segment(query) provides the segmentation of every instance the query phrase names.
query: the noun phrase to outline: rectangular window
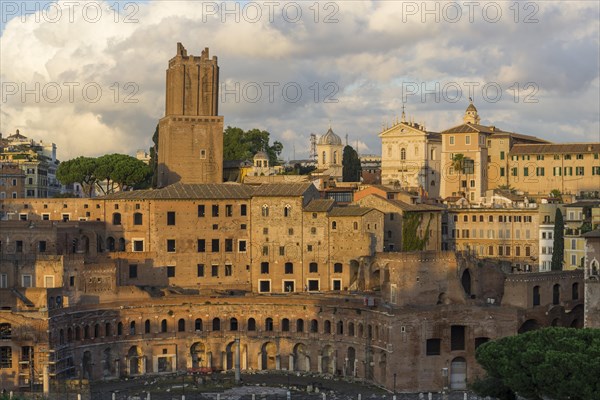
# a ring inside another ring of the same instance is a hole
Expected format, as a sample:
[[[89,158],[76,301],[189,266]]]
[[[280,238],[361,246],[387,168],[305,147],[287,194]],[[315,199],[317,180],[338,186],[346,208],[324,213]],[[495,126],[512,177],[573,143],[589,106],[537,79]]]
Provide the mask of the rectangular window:
[[[129,278],[132,279],[137,278],[138,274],[138,266],[135,264],[130,264],[129,267]]]
[[[537,155],[537,160],[544,160],[544,155]]]
[[[318,273],[318,264],[314,262],[311,262],[309,265],[309,273]]]
[[[232,265],[230,264],[226,264],[225,267],[225,276],[232,276]]]
[[[233,239],[225,239],[225,252],[233,252]]]
[[[197,277],[204,277],[205,273],[205,265],[203,264],[197,264]]]
[[[47,248],[47,242],[42,240],[38,242],[38,251],[41,253],[46,252]]]
[[[319,280],[313,279],[309,279],[308,282],[308,291],[319,291]]]
[[[505,175],[505,169],[504,167],[500,167],[500,176],[504,177]]]
[[[269,249],[267,245],[264,245],[262,248],[262,255],[264,256],[268,256],[269,252]]]
[[[440,355],[441,353],[441,339],[435,338],[431,338],[433,339],[427,339],[426,342],[426,355],[429,356],[433,356]]]
[[[167,252],[174,252],[176,251],[176,247],[175,245],[176,243],[175,239],[167,239],[167,245],[166,243],[167,248]]]
[[[592,169],[592,175],[600,175],[600,166],[593,166]]]
[[[233,215],[233,206],[231,205],[226,205],[226,217],[232,217]]]
[[[260,271],[261,274],[268,274],[269,272],[269,263],[267,262],[261,262]]]
[[[511,169],[511,176],[517,176],[518,174],[518,168],[514,167],[512,168]]]
[[[571,167],[564,167],[563,175],[566,176],[572,176],[573,174],[573,168]]]
[[[205,252],[206,250],[206,243],[205,239],[198,239],[197,242],[197,252]]]
[[[214,252],[218,252],[220,251],[219,246],[219,239],[212,239],[211,244],[211,250],[214,254]]]
[[[175,225],[175,213],[174,211],[171,211],[167,212],[167,225]]]
[[[523,175],[525,176],[529,176],[529,169],[528,167],[524,167],[523,171]]]
[[[262,293],[268,293],[271,291],[270,282],[269,280],[259,280],[259,292]]]
[[[449,143],[450,145],[454,145],[455,143],[455,138],[454,136],[450,136],[449,139]]]
[[[451,351],[465,350],[465,326],[459,325],[451,325]]]
[[[295,281],[293,280],[284,280],[283,283],[283,288],[284,292],[286,292],[290,293],[295,291]]]
[[[565,160],[571,160],[571,155],[569,154],[565,154],[564,157]]]
[[[553,169],[553,176],[562,176],[562,168],[559,166],[555,166]]]
[[[28,288],[32,287],[32,275],[22,275],[22,285],[24,288]]]
[[[343,271],[343,264],[341,263],[335,263],[334,266],[334,273],[342,273]]]
[[[54,288],[54,276],[52,275],[45,275],[44,278],[44,287],[47,288]]]
[[[536,175],[539,176],[544,176],[545,174],[545,168],[543,167],[536,167]]]
[[[205,217],[205,205],[198,205],[198,217]]]
[[[238,240],[238,252],[245,253],[247,248],[247,244],[246,240]]]
[[[247,214],[247,206],[246,204],[242,204],[241,206],[240,204],[240,215],[242,216],[246,216]]]
[[[584,167],[576,167],[576,175],[579,176],[583,176],[584,174]]]
[[[218,217],[219,215],[219,205],[212,205],[212,217]]]
[[[470,138],[471,140],[470,135],[466,135],[465,138],[465,143],[466,145],[470,145],[471,141],[470,142]]]
[[[17,240],[16,243],[16,252],[18,253],[22,253],[23,251],[23,241],[19,240]]]
[[[212,265],[211,268],[211,276],[214,277],[218,277],[218,265]]]
[[[0,274],[0,288],[7,288],[8,284],[7,283],[7,274]]]
[[[504,160],[505,158],[505,153],[506,152],[502,151],[500,153],[500,160]]]
[[[144,241],[142,240],[135,240],[134,238],[133,243],[133,251],[136,252],[143,252],[144,250]]]
[[[279,246],[279,255],[281,256],[285,256],[285,246]]]
[[[340,291],[342,287],[342,281],[339,279],[336,279],[332,280],[332,289],[335,291]]]
[[[287,262],[284,266],[284,273],[287,274],[293,274],[293,263]]]

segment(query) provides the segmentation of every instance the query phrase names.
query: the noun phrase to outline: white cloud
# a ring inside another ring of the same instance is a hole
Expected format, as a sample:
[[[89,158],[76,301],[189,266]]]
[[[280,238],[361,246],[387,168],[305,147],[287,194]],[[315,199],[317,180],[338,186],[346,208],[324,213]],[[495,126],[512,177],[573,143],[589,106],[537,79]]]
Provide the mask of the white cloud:
[[[220,111],[228,125],[265,129],[284,144],[284,158],[308,155],[309,133],[324,134],[331,120],[334,131],[343,138],[348,133],[350,142],[359,141],[359,152],[379,153],[381,123],[399,116],[407,81],[430,88],[455,83],[465,89],[465,82],[496,83],[502,88],[502,99],[495,103],[485,100],[480,89],[474,94],[483,122],[556,141],[599,141],[599,5],[595,1],[534,3],[538,9],[520,9],[517,23],[509,2],[501,3],[503,15],[496,23],[487,22],[479,9],[470,23],[465,13],[459,22],[451,23],[443,12],[445,3],[427,2],[429,9],[439,6],[439,22],[433,21],[436,16],[407,8],[411,3],[421,7],[426,3],[358,1],[320,4],[318,18],[310,3],[302,3],[302,17],[295,23],[286,21],[279,7],[270,23],[266,3],[256,2],[264,14],[257,22],[249,22],[242,13],[239,23],[233,15],[213,15],[205,8],[210,2],[180,1],[137,3],[117,16],[107,8],[115,3],[95,3],[104,5],[102,19],[94,23],[77,11],[72,23],[65,12],[57,23],[30,15],[24,23],[18,16],[7,23],[1,37],[0,79],[3,83],[0,131],[8,134],[17,129],[29,137],[57,142],[60,159],[111,152],[132,152],[149,146],[155,125],[164,112],[164,78],[168,60],[175,55],[175,42],[182,42],[191,54],[198,54],[205,46],[220,59],[221,81],[229,88],[236,84],[278,82],[280,90],[287,82],[300,85],[303,94],[297,103],[286,100],[279,89],[271,103],[265,90],[259,102],[252,103],[242,96],[239,101],[221,97]],[[440,131],[460,123],[469,93],[453,104],[447,97],[408,95],[407,111],[430,129]],[[523,103],[527,81],[537,84],[536,103]],[[21,99],[21,89],[34,90],[39,84],[39,102],[31,92]],[[49,101],[57,84],[63,91],[59,101]],[[69,99],[68,82],[76,82],[73,99]],[[97,100],[88,98],[98,86],[103,91]],[[524,18],[532,12],[538,23],[524,23]],[[510,89],[519,83],[518,104]],[[133,23],[124,23],[125,16],[138,20]]]

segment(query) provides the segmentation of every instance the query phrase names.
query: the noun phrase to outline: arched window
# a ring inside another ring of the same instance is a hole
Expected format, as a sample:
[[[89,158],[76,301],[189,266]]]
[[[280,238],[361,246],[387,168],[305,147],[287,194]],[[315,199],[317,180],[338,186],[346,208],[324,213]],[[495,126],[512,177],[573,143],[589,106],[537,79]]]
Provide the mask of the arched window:
[[[178,332],[185,332],[185,319],[182,318],[178,320]]]
[[[220,319],[218,318],[214,318],[212,322],[212,330],[215,331],[220,331]]]
[[[432,180],[430,183],[431,188],[432,187],[435,187],[435,180]]]
[[[324,323],[324,333],[328,333],[327,334],[331,333],[331,322],[328,320],[327,319]]]
[[[572,286],[572,300],[578,300],[579,298],[579,287],[578,283],[573,283]]]
[[[332,223],[332,230],[336,230],[337,228],[337,223],[338,222],[334,221]]]
[[[70,342],[73,340],[73,332],[72,328],[68,328],[67,333],[67,341]]]
[[[99,328],[100,330],[99,324],[95,324],[94,329],[94,338],[96,338],[100,337],[100,333]]]
[[[338,160],[337,162],[337,151],[334,151],[333,154],[333,163],[334,165],[337,164]]]
[[[89,327],[90,326],[86,325],[84,327],[84,339],[89,339],[90,337]]]
[[[81,340],[81,329],[78,325],[75,329],[75,340]]]
[[[119,213],[113,213],[113,225],[121,225],[121,214]]]
[[[344,331],[343,327],[343,323],[342,321],[338,321],[337,324],[337,334],[339,335],[343,335]]]
[[[358,230],[358,222],[354,221],[356,222],[353,222],[353,228],[354,230]]]
[[[555,284],[553,287],[553,305],[558,305],[560,302],[560,286],[559,284]]]
[[[435,160],[435,149],[431,149],[430,152],[430,160]]]
[[[106,324],[105,322],[105,337],[112,336],[112,328],[111,324],[107,322]]]
[[[291,207],[290,205],[286,205],[284,208],[284,217],[290,217],[291,215]]]
[[[143,214],[135,212],[133,218],[133,224],[136,225],[142,225],[143,223]]]
[[[540,287],[538,286],[534,286],[533,291],[533,306],[539,306],[540,304]]]
[[[348,325],[348,335],[350,336],[354,336],[355,334],[355,327],[353,322],[350,322]]]
[[[322,153],[322,164],[325,164],[326,162],[326,153],[324,150]]]
[[[165,319],[164,318],[161,322],[161,333],[166,333],[168,328],[167,320]]]
[[[250,331],[255,331],[256,329],[256,322],[254,318],[249,318],[247,324],[247,330]]]
[[[114,238],[109,236],[107,239],[107,250],[112,252],[116,250],[116,242]]]
[[[117,325],[117,336],[121,336],[123,333],[123,326],[122,322],[119,322]]]
[[[290,326],[289,319],[285,318],[284,318],[281,323],[281,331],[284,332],[289,332],[290,328]]]
[[[405,148],[401,148],[400,153],[400,158],[402,161],[406,160],[406,150]]]
[[[125,239],[123,238],[119,238],[118,243],[119,243],[118,250],[119,251],[125,251]]]
[[[238,329],[238,320],[235,318],[231,318],[230,321],[230,331],[237,331]]]
[[[273,319],[271,318],[266,318],[265,323],[265,331],[273,331]]]
[[[264,217],[268,217],[269,215],[269,209],[268,204],[267,206],[266,204],[262,206],[262,216]]]
[[[135,321],[131,321],[130,325],[129,334],[131,335],[135,335],[136,333],[136,325]]]
[[[62,345],[65,343],[64,338],[64,330],[62,329],[60,329],[59,334],[59,344]]]
[[[313,333],[317,333],[318,331],[318,321],[316,319],[312,319],[310,325],[310,332]]]
[[[144,325],[144,332],[147,334],[151,333],[151,323],[149,319],[146,319]]]
[[[202,331],[203,329],[202,319],[199,318],[195,320],[195,331]]]
[[[296,322],[296,332],[303,332],[304,330],[304,323],[303,319],[298,319]]]

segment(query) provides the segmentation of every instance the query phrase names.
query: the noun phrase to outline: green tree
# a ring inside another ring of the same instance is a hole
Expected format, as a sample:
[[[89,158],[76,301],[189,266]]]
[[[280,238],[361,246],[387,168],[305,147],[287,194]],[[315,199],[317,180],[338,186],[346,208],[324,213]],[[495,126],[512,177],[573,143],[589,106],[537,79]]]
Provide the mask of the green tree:
[[[90,198],[95,188],[99,193],[106,194],[112,193],[118,190],[123,190],[128,188],[137,187],[148,182],[151,175],[151,168],[143,162],[135,158],[128,155],[118,154],[108,154],[97,158],[81,157],[61,163],[57,171],[57,179],[64,184],[80,183],[88,197]]]
[[[158,150],[159,130],[159,126],[157,123],[152,139],[154,145],[149,149],[150,159],[149,165],[152,172],[151,181],[150,183],[151,187],[155,188],[157,187],[158,171]]]
[[[553,250],[551,262],[551,271],[558,271],[562,270],[563,259],[564,255],[564,223],[563,216],[561,210],[557,207],[555,215],[554,227],[553,244]]]
[[[342,176],[342,180],[345,182],[360,182],[361,174],[361,165],[360,160],[356,151],[350,146],[346,145],[343,150],[342,167],[343,165]]]
[[[269,162],[271,166],[278,165],[278,159],[283,149],[283,144],[277,141],[273,142],[273,146],[269,144],[270,138],[270,132],[258,129],[253,129],[246,131],[240,128],[228,126],[224,131],[223,142],[223,160],[251,160],[254,155],[260,151],[265,151],[269,157]]]
[[[57,179],[63,184],[67,185],[70,184],[79,183],[86,194],[90,198],[97,181],[96,171],[97,165],[97,161],[95,158],[85,157],[77,157],[77,158],[70,160],[61,163],[57,169],[56,174]]]
[[[464,166],[465,158],[463,154],[457,153],[459,154],[454,154],[453,158],[452,159],[452,166],[455,171],[458,172],[458,193],[464,192],[463,188],[461,187],[462,175],[464,171]]]
[[[563,399],[580,400],[600,400],[600,329],[546,328],[500,339],[483,344],[476,350],[476,360],[485,369],[487,376],[474,382],[471,386],[479,395],[498,397],[503,400],[512,400],[516,394],[531,400],[540,400],[544,397],[559,400]]]

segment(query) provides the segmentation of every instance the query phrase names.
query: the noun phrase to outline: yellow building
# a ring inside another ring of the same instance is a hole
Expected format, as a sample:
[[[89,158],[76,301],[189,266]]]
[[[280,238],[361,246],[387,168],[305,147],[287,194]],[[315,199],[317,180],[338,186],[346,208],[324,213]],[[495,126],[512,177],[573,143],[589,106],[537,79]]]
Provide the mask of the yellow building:
[[[397,122],[393,126],[382,131],[379,135],[382,142],[381,177],[382,184],[399,184],[403,189],[425,191],[429,197],[438,197],[440,192],[440,159],[442,146],[440,133],[428,132],[423,125],[407,121],[403,111],[401,122]]]
[[[556,189],[565,194],[572,194],[596,197],[600,194],[600,143],[574,143],[554,144],[537,137],[504,131],[494,126],[485,126],[480,124],[480,118],[472,102],[466,110],[462,124],[442,132],[441,197],[459,196],[464,197],[471,202],[480,202],[486,190],[509,187],[534,196],[547,195],[551,190]],[[462,159],[459,164],[456,159]]]

